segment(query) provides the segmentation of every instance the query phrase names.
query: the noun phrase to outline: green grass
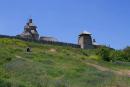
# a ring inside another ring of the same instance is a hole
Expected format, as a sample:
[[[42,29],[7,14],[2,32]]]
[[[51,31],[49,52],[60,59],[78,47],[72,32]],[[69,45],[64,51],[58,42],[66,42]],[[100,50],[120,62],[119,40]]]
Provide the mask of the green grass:
[[[64,46],[49,45],[41,44],[33,42],[27,42],[15,39],[11,39],[3,38],[4,39],[0,39],[0,87],[130,87],[130,78],[116,75],[114,73],[110,72],[104,72],[100,71],[93,67],[86,65],[83,61],[89,62],[97,64],[111,68],[111,69],[116,68],[121,69],[126,68],[124,69],[129,69],[129,64],[121,65],[116,64],[112,63],[108,63],[100,60],[100,56],[99,58],[95,53],[95,50],[81,50],[81,49]],[[32,52],[28,53],[26,51],[27,46],[32,48]],[[54,51],[51,50],[53,49]]]

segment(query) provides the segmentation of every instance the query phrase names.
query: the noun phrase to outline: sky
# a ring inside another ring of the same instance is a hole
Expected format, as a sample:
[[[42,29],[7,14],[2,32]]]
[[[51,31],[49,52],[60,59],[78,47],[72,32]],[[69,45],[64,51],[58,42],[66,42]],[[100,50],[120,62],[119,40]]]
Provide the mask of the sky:
[[[32,18],[35,24],[36,25],[37,25],[40,36],[52,36],[56,38],[60,41],[73,43],[77,43],[78,37],[79,34],[83,31],[87,31],[92,33],[92,38],[96,39],[97,43],[107,45],[112,47],[116,49],[122,49],[126,47],[126,46],[130,46],[130,0],[0,0],[0,34],[11,35],[16,35],[22,33],[25,25],[29,18]]]

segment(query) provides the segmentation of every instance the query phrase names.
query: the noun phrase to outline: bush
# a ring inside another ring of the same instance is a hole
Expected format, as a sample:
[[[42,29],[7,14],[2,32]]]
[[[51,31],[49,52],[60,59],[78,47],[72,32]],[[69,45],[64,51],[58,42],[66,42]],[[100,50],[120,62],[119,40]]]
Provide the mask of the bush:
[[[99,55],[102,59],[102,60],[110,62],[108,61],[122,61],[126,62],[129,61],[130,63],[130,47],[128,47],[123,50],[113,50],[109,48],[105,47],[104,47],[97,49],[97,55]]]
[[[122,50],[114,50],[116,51],[111,51],[110,56],[113,62],[114,61],[128,61],[127,57],[126,56]]]
[[[111,61],[112,59],[110,56],[110,52],[112,51],[108,48],[104,47],[97,49],[97,55],[98,55],[105,61]]]
[[[123,51],[124,51],[124,54],[128,61],[130,62],[130,47],[126,47]]]

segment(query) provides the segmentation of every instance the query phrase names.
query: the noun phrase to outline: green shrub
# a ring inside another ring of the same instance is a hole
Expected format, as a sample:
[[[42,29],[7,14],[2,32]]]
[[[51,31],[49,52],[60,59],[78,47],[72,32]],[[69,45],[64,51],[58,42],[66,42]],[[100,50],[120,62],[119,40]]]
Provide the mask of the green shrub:
[[[110,56],[110,52],[112,51],[108,48],[104,47],[97,49],[97,55],[98,55],[105,61],[111,61],[112,59]]]
[[[130,63],[130,47],[127,47],[123,50],[113,50],[109,48],[105,47],[104,47],[97,49],[97,53],[96,51],[97,55],[98,55],[103,59],[101,60],[108,61],[125,61],[125,62],[129,61]]]
[[[114,50],[116,51],[112,51],[110,52],[110,56],[112,60],[113,61],[128,61],[128,60],[126,56],[122,50]]]
[[[127,60],[130,62],[130,47],[126,47],[123,51],[124,51],[124,54]]]

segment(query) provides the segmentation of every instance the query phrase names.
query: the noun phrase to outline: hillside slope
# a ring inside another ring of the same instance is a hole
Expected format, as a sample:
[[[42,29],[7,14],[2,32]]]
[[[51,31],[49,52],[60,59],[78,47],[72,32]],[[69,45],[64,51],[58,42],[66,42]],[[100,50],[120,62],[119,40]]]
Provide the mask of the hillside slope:
[[[0,87],[130,87],[130,79],[128,75],[129,72],[127,72],[127,75],[125,74],[126,72],[124,72],[124,76],[122,73],[122,75],[116,72],[130,71],[129,67],[130,63],[125,63],[121,64],[115,63],[110,63],[99,60],[101,59],[95,54],[95,50],[82,50],[77,48],[73,48],[64,46],[46,45],[41,44],[33,42],[27,42],[15,39],[2,38],[4,39],[0,39]],[[26,52],[26,47],[30,47],[32,48],[32,52]],[[106,69],[107,70],[102,70],[102,69]]]

